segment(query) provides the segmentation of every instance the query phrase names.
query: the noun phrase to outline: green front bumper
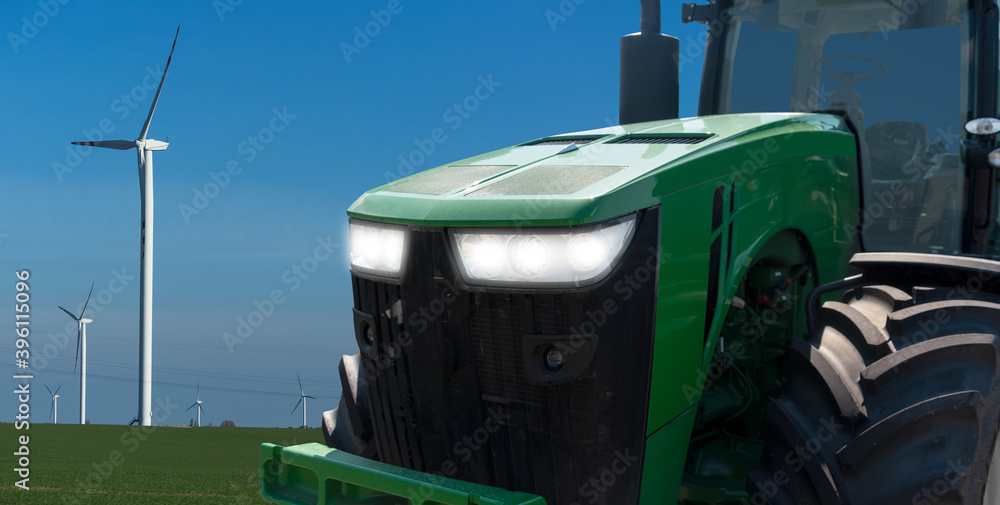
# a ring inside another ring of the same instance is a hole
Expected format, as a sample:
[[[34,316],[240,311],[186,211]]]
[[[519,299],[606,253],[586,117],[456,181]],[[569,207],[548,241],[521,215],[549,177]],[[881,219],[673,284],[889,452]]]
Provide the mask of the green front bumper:
[[[261,450],[260,484],[262,496],[270,502],[297,505],[546,505],[545,500],[538,496],[460,481],[439,476],[405,469],[363,458],[319,444],[312,443],[288,447],[263,444]]]

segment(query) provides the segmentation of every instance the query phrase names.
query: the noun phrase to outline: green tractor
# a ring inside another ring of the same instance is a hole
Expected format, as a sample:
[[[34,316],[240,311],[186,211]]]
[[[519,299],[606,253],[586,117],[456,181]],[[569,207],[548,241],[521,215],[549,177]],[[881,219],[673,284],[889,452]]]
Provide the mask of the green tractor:
[[[683,20],[708,25],[699,117],[678,119],[678,40],[660,33],[660,1],[642,2],[642,32],[622,38],[620,126],[548,137],[429,170],[367,192],[349,209],[354,328],[360,353],[340,361],[343,397],[322,419],[327,444],[261,447],[261,491],[277,503],[378,505],[927,504],[1000,504],[1000,256],[998,208],[998,60],[1000,13],[995,0],[719,0],[682,6]]]

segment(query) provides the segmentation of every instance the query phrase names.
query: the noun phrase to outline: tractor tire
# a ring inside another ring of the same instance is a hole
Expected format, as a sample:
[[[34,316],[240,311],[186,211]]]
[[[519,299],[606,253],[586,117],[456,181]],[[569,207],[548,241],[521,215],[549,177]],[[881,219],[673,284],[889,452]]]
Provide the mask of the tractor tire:
[[[362,371],[360,354],[342,356],[339,368],[342,387],[342,394],[337,408],[323,413],[323,432],[326,446],[374,460],[378,460],[377,449],[373,437],[373,428]]]
[[[982,292],[959,291],[935,285],[907,286],[904,290],[882,285],[869,285],[847,292],[843,303],[829,302],[821,308],[817,330],[810,338],[795,341],[790,352],[790,372],[781,396],[770,401],[765,409],[767,424],[761,465],[748,476],[747,487],[750,503],[784,505],[923,505],[1000,505],[1000,451],[997,443],[1000,420],[1000,297]]]

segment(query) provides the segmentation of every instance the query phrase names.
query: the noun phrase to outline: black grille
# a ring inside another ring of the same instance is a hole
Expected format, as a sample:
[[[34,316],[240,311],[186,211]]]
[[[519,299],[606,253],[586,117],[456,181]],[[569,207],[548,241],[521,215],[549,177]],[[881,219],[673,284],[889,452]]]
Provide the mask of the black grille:
[[[365,374],[380,459],[396,466],[543,496],[550,505],[566,505],[574,503],[637,504],[645,437],[654,322],[658,248],[659,209],[641,212],[635,236],[619,266],[606,281],[590,289],[552,292],[470,289],[462,284],[452,265],[445,232],[411,228],[409,260],[400,284],[353,276],[356,309],[376,318],[378,352],[364,357]],[[527,381],[521,341],[525,335],[559,336],[592,333],[600,336],[596,358],[577,380],[559,385],[539,385]],[[598,478],[622,456],[629,456],[629,470],[592,502],[593,495],[581,496],[591,479]]]
[[[557,137],[547,138],[523,144],[525,146],[537,146],[560,145],[569,145],[575,143],[580,146],[591,143],[606,137],[607,136],[585,136],[583,137]]]
[[[627,137],[614,142],[617,144],[698,144],[710,137],[706,136],[655,136],[653,137]]]

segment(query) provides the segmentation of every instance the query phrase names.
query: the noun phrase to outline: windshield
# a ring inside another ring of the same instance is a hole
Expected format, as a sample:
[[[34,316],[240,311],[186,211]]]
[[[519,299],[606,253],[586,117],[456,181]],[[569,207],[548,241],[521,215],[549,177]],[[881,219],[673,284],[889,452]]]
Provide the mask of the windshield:
[[[847,117],[858,134],[864,205],[862,235],[865,250],[955,253],[961,252],[966,176],[959,152],[964,123],[971,119],[970,72],[971,9],[969,0],[947,0],[920,2],[913,0],[832,0],[822,1],[748,0],[734,2],[727,12],[726,50],[717,102],[718,113],[769,112],[837,112]]]

